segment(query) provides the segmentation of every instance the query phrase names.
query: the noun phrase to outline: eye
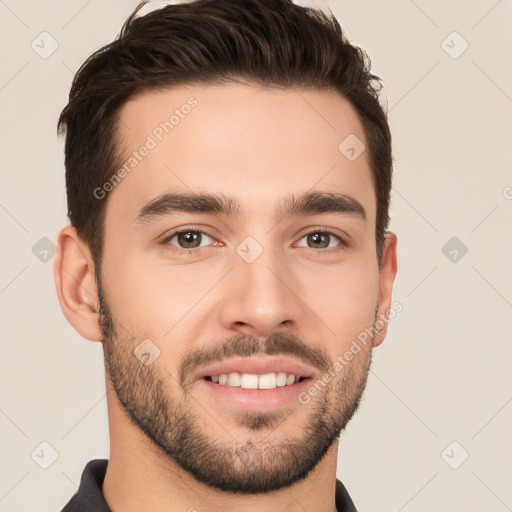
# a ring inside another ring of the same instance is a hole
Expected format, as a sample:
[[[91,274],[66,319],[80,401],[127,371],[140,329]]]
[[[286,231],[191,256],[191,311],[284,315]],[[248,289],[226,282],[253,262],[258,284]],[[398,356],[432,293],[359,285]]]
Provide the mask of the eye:
[[[161,242],[167,250],[176,251],[182,251],[188,254],[193,254],[203,248],[215,243],[213,238],[199,229],[186,228],[173,231]],[[298,245],[304,247],[311,249],[311,252],[317,255],[325,253],[331,253],[341,249],[347,245],[343,239],[338,235],[328,230],[322,229],[318,229],[302,236]],[[323,249],[334,249],[334,251],[326,251]],[[300,243],[304,240],[307,244]]]
[[[182,229],[184,230],[179,230],[172,233],[162,241],[163,244],[173,246],[182,249],[188,250],[188,252],[193,252],[193,250],[202,247],[201,243],[206,240],[213,241],[213,239],[205,233],[201,231],[192,229]],[[172,242],[176,239],[176,243]]]
[[[334,247],[345,246],[344,241],[337,235],[330,231],[322,230],[317,230],[309,233],[303,236],[301,239],[302,240],[306,239],[307,247],[314,249],[325,249]]]

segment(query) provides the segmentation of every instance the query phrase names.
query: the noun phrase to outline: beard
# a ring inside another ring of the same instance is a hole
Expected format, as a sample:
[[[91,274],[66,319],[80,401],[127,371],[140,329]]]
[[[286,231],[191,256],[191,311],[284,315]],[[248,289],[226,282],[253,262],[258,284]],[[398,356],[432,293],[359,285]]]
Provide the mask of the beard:
[[[294,335],[280,332],[263,340],[249,335],[240,335],[211,345],[215,348],[195,348],[182,360],[175,377],[158,364],[158,360],[146,366],[132,352],[141,339],[128,333],[121,335],[101,287],[101,276],[97,275],[99,306],[99,320],[102,333],[106,376],[122,409],[134,426],[142,432],[150,448],[159,458],[163,457],[183,469],[197,481],[223,492],[243,494],[258,494],[285,488],[307,477],[334,444],[359,407],[371,365],[372,343],[358,353],[356,358],[343,368],[341,374],[330,380],[307,406],[297,403],[296,407],[303,407],[301,428],[293,429],[300,434],[295,438],[276,441],[274,434],[279,434],[279,426],[286,421],[290,411],[240,412],[235,416],[239,426],[255,434],[252,439],[240,441],[233,434],[227,442],[222,442],[210,435],[203,416],[207,413],[189,390],[190,378],[195,370],[204,364],[233,357],[248,357],[255,354],[278,355],[290,355],[326,373],[334,364],[324,349],[313,347]],[[170,397],[168,391],[172,382],[180,393]]]

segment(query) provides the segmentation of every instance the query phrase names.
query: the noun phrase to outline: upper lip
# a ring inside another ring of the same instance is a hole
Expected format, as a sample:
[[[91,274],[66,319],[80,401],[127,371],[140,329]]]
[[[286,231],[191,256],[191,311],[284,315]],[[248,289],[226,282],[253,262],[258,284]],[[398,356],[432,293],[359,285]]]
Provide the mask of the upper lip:
[[[196,373],[195,378],[197,380],[210,376],[233,373],[232,372],[258,374],[277,373],[282,372],[306,378],[311,377],[316,373],[313,368],[288,358],[282,357],[271,357],[273,356],[259,357],[254,356],[247,358],[241,358],[231,359],[219,362],[203,367]]]

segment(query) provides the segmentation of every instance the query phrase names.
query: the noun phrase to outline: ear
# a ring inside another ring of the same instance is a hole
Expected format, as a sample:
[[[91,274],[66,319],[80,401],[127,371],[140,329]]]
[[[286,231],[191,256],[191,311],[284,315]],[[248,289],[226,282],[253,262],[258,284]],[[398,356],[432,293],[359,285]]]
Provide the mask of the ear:
[[[54,274],[58,298],[63,312],[66,318],[81,336],[91,341],[102,341],[103,337],[99,326],[98,315],[99,305],[97,289],[94,271],[94,263],[88,247],[77,234],[76,229],[70,225],[61,230],[58,237],[57,252],[54,263]]]
[[[396,252],[397,242],[397,238],[395,234],[391,232],[386,232],[383,246],[379,280],[380,287],[379,292],[379,304],[377,318],[377,322],[380,332],[375,335],[373,345],[375,347],[380,345],[384,340],[387,332],[389,313],[391,306],[393,285],[397,271],[397,256]]]

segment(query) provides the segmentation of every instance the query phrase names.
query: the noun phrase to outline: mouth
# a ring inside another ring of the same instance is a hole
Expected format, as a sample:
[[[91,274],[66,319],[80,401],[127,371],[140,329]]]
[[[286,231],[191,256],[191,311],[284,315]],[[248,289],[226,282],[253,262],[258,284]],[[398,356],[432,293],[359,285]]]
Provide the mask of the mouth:
[[[292,385],[305,379],[312,378],[317,370],[287,357],[263,356],[251,356],[253,357],[231,359],[209,365],[203,368],[195,375],[195,379],[206,379],[216,384],[249,389],[270,389]]]
[[[274,372],[262,374],[233,372],[228,374],[224,373],[204,377],[205,380],[221,385],[232,387],[239,387],[245,389],[272,389],[289,386],[309,378],[283,372]]]
[[[203,369],[196,375],[196,379],[203,389],[209,393],[218,404],[231,406],[237,410],[241,409],[251,411],[276,410],[297,401],[298,394],[309,386],[315,375],[315,370],[290,359],[266,356],[268,357],[253,357],[226,361],[212,365]]]

